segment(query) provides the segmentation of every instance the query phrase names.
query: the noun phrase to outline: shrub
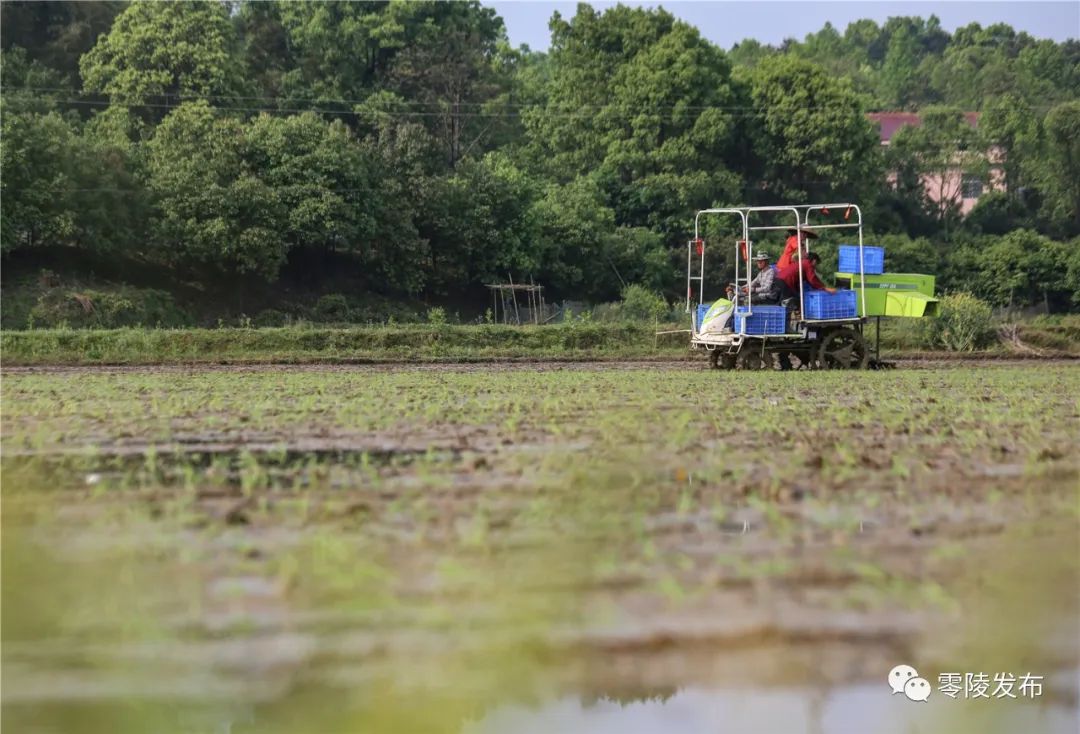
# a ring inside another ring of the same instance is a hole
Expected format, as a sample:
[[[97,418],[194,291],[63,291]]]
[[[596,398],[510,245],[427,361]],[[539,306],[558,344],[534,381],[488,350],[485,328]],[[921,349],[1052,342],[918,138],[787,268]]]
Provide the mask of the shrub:
[[[269,308],[260,312],[253,320],[254,326],[262,328],[269,327],[280,327],[286,325],[288,318],[286,314],[276,309]]]
[[[938,318],[923,320],[926,347],[943,348],[949,351],[971,351],[988,346],[994,342],[996,332],[993,322],[991,305],[968,293],[958,293],[940,298]]]
[[[427,316],[427,320],[429,324],[437,326],[444,326],[447,322],[447,318],[445,309],[441,307],[433,307],[428,310]]]
[[[621,314],[624,319],[631,320],[646,320],[663,319],[670,308],[662,296],[640,285],[634,284],[625,287],[622,292]]]
[[[320,297],[316,303],[315,308],[315,315],[318,320],[329,322],[343,322],[349,320],[350,310],[348,302],[345,296],[340,294],[327,294]]]
[[[999,191],[990,191],[982,196],[965,219],[963,226],[976,234],[1003,235],[1016,229],[1033,227],[1032,217],[1028,209],[1019,198]]]
[[[40,295],[29,313],[28,322],[36,328],[45,328],[57,326],[69,326],[73,328],[113,328],[135,326],[156,327],[177,327],[191,324],[189,316],[177,307],[171,295],[164,291],[123,286],[114,290],[51,288]]]

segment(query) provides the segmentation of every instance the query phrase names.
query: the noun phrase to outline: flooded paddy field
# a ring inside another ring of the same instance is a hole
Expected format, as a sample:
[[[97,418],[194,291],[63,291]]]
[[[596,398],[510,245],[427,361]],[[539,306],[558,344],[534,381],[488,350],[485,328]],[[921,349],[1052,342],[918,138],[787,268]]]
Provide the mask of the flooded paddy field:
[[[980,731],[1077,731],[1080,654],[1080,365],[1073,363],[916,363],[880,373],[719,373],[687,361],[661,363],[4,370],[3,380],[3,720],[13,731],[120,732]],[[1042,675],[1039,694],[982,697],[941,692],[948,675]],[[934,688],[928,702],[891,693],[886,676],[898,664],[912,665]]]

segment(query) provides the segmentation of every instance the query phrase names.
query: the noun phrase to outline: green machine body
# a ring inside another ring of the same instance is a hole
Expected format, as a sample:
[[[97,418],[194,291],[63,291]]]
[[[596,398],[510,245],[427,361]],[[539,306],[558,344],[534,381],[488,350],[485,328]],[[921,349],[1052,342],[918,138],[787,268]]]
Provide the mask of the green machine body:
[[[935,277],[931,275],[906,273],[865,274],[865,314],[863,307],[863,298],[857,298],[858,314],[862,316],[883,316],[917,318],[933,316],[937,314],[938,300],[934,297]],[[836,273],[835,281],[836,287],[859,291],[860,277],[857,273]]]

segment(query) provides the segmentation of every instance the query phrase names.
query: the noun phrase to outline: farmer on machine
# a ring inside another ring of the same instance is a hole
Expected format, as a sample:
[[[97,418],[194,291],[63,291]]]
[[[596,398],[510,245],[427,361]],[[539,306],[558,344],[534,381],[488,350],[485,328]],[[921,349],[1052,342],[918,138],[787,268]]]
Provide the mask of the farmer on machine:
[[[799,293],[799,283],[800,275],[811,288],[822,290],[835,294],[837,289],[826,286],[816,274],[816,266],[820,259],[817,253],[810,252],[803,258],[797,257],[794,261],[778,270],[776,278],[783,283],[788,291],[783,297],[797,297]]]
[[[805,230],[787,229],[788,235],[783,252],[777,262],[776,266],[778,270],[790,264],[799,250],[800,240],[799,234],[801,233],[801,251],[805,253],[807,250],[807,238],[816,239],[817,235],[813,231]]]
[[[743,286],[743,292],[749,293],[752,300],[762,304],[778,304],[782,294],[782,287],[776,276],[776,271],[770,264],[768,254],[760,251],[755,258],[755,262],[758,268],[758,273],[748,286]]]

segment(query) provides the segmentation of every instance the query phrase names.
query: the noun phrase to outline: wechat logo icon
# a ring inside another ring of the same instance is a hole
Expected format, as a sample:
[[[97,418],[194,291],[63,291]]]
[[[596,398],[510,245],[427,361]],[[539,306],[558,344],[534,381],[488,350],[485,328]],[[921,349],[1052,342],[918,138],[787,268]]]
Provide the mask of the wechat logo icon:
[[[928,701],[932,688],[926,679],[919,677],[917,670],[912,666],[901,664],[891,669],[888,675],[888,684],[893,694],[902,693],[911,701],[924,702]]]

